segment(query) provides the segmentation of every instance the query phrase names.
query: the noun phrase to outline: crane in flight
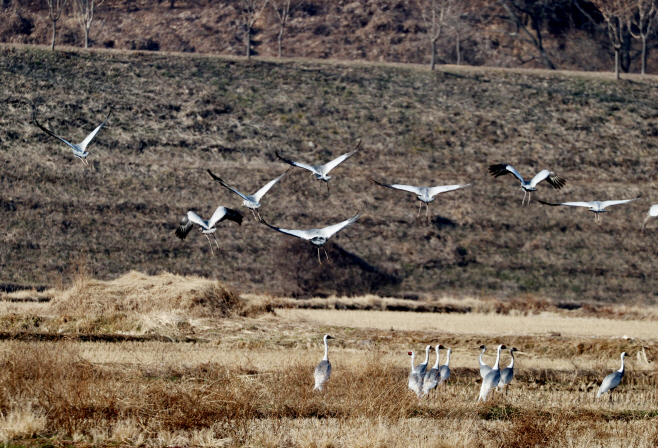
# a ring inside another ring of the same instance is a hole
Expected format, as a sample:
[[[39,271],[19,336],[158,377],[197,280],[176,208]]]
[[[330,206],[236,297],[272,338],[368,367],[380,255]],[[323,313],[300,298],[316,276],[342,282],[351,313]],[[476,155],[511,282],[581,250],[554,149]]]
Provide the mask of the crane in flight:
[[[86,159],[89,154],[86,150],[87,147],[92,140],[109,119],[113,110],[111,108],[107,118],[88,135],[81,143],[73,144],[69,142],[43,126],[36,120],[36,113],[34,114],[33,119],[36,125],[47,134],[59,140],[68,146],[69,146],[72,151],[74,156],[79,159],[88,167],[90,167]]]
[[[493,177],[496,178],[511,173],[521,182],[521,188],[524,192],[524,197],[522,201],[522,205],[524,204],[527,193],[528,197],[528,205],[530,201],[530,196],[533,191],[537,191],[536,187],[541,181],[545,180],[556,189],[560,189],[566,184],[566,180],[557,175],[553,172],[548,170],[543,170],[536,175],[532,180],[526,181],[515,168],[508,164],[497,164],[489,166],[488,170]]]
[[[641,198],[643,193],[640,193],[636,198],[623,200],[596,201],[584,202],[576,202],[554,203],[545,202],[540,200],[539,202],[545,205],[554,206],[562,206],[583,207],[587,207],[590,211],[595,213],[595,222],[600,224],[601,220],[600,214],[606,212],[606,207],[622,204],[629,203]]]
[[[211,177],[222,186],[243,198],[243,205],[249,209],[250,209],[256,220],[260,220],[260,215],[257,210],[261,206],[260,201],[263,196],[282,178],[293,168],[289,168],[286,172],[276,178],[268,183],[255,193],[252,195],[247,196],[230,186],[222,179],[212,173],[209,169],[207,170]],[[257,212],[259,216],[255,216]]]
[[[329,260],[328,255],[324,246],[329,238],[356,222],[360,216],[364,213],[363,209],[355,215],[347,220],[337,224],[320,229],[300,230],[292,230],[280,228],[270,225],[263,218],[259,219],[261,223],[276,231],[302,239],[307,240],[318,249],[318,260],[321,266],[320,248],[323,248],[328,262]]]
[[[214,252],[208,234],[212,234],[218,249],[220,249],[214,233],[217,229],[216,225],[225,220],[231,220],[241,225],[243,217],[239,212],[222,206],[220,206],[215,211],[210,219],[206,221],[204,220],[195,213],[189,210],[185,216],[184,216],[175,232],[175,234],[179,239],[184,240],[192,229],[194,224],[198,225],[200,230],[208,240],[213,256]]]
[[[282,161],[291,165],[294,167],[298,167],[310,171],[311,175],[315,175],[316,180],[321,180],[327,183],[327,189],[329,192],[329,186],[328,182],[332,177],[327,174],[337,166],[351,157],[357,152],[361,144],[361,140],[359,140],[354,150],[342,155],[331,161],[323,165],[312,166],[310,165],[290,160],[283,157],[276,150],[275,152],[276,156]]]
[[[417,195],[417,199],[420,201],[418,215],[417,213],[417,218],[419,217],[423,203],[426,205],[426,218],[429,219],[429,203],[434,201],[434,196],[456,190],[469,187],[473,184],[472,183],[461,185],[451,185],[431,187],[421,187],[397,184],[387,184],[379,182],[370,177],[368,182],[388,188],[410,192]]]

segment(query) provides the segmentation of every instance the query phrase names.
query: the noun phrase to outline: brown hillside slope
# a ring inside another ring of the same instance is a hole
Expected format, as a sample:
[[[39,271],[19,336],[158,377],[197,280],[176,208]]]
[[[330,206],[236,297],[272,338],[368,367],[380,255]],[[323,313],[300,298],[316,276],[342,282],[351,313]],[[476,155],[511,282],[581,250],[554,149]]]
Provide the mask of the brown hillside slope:
[[[112,279],[131,269],[152,273],[163,271],[214,277],[240,290],[289,295],[338,294],[426,295],[465,294],[512,296],[532,295],[565,300],[653,301],[655,292],[655,222],[643,236],[639,225],[655,194],[658,82],[652,78],[615,83],[602,76],[566,76],[555,73],[456,68],[430,73],[425,68],[307,62],[236,61],[213,57],[47,51],[4,48],[0,60],[0,130],[0,210],[3,226],[0,248],[0,282],[54,284],[66,279],[83,256],[93,276]],[[274,157],[274,149],[299,160],[316,164],[344,152],[362,137],[362,151],[332,172],[331,191],[296,168],[264,197],[261,212],[272,224],[287,228],[318,228],[345,219],[365,205],[368,213],[326,246],[332,263],[318,266],[315,249],[305,242],[269,230],[250,217],[237,196],[221,188],[204,172],[209,168],[242,191],[253,192],[288,168]],[[245,211],[244,224],[222,223],[217,234],[222,251],[212,258],[207,241],[196,230],[182,243],[172,233],[188,208],[207,218],[219,204]],[[541,184],[530,205],[521,208],[522,193],[513,177],[494,179],[485,172],[489,163],[511,162],[526,176],[551,167],[569,182],[562,191]],[[387,182],[436,185],[477,181],[472,188],[444,195],[431,204],[432,221],[416,220],[417,202],[412,195],[367,184],[368,175]],[[82,139],[113,106],[113,116],[89,148],[92,169],[86,169],[66,148],[31,124],[31,104],[35,103],[42,122],[74,141]],[[649,198],[611,209],[597,226],[587,210],[543,207],[535,199],[555,201],[636,197],[642,191]]]
[[[299,0],[294,9],[283,39],[283,56],[294,57],[417,63],[429,63],[429,44],[418,5],[416,1],[382,0],[342,1],[327,0]],[[136,50],[195,52],[231,55],[245,55],[244,28],[241,24],[238,1],[176,0],[174,9],[169,8],[170,1],[138,0],[107,0],[98,9],[90,37],[92,47]],[[544,2],[546,19],[541,27],[545,48],[554,64],[561,69],[607,71],[612,69],[614,56],[603,22],[596,25],[590,20],[601,20],[594,7],[582,0],[580,8],[558,1]],[[517,34],[514,26],[504,19],[505,12],[496,1],[479,0],[464,2],[461,38],[462,63],[469,65],[539,68],[545,67],[536,50]],[[7,0],[2,4],[11,6],[0,10],[0,42],[39,44],[51,44],[51,29],[46,2],[34,0]],[[258,56],[277,56],[278,24],[269,7],[253,29],[253,55]],[[83,33],[70,3],[59,23],[58,45],[83,46]],[[455,33],[450,21],[438,42],[437,53],[438,63],[456,63]],[[639,72],[640,43],[629,36],[630,48],[628,54],[631,72]],[[649,40],[649,73],[656,67],[656,60],[651,51],[655,42]]]

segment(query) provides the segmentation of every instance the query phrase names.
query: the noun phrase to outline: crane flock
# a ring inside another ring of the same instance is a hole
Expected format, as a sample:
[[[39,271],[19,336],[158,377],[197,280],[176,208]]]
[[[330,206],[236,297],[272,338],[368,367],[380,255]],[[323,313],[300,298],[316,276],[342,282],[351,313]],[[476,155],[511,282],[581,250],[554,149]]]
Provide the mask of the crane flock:
[[[354,216],[340,223],[319,229],[301,230],[288,230],[271,225],[265,221],[258,211],[262,197],[295,166],[309,171],[318,180],[324,181],[329,189],[330,171],[356,154],[362,144],[360,139],[355,148],[323,165],[313,166],[284,158],[275,150],[276,157],[291,166],[284,173],[272,180],[252,195],[245,195],[208,169],[209,174],[219,185],[243,198],[243,205],[249,209],[257,221],[273,230],[308,241],[318,249],[318,260],[321,265],[320,250],[331,237],[356,222],[366,210],[361,210]],[[427,367],[432,346],[427,344],[425,360],[415,366],[415,352],[409,351],[411,358],[411,369],[408,380],[408,386],[419,398],[428,397],[431,391],[437,391],[440,385],[446,386],[451,374],[449,363],[452,350],[448,347],[445,365],[440,365],[440,350],[445,348],[440,344],[435,347],[437,356],[434,366],[427,372]],[[484,402],[497,388],[506,390],[514,375],[514,353],[519,351],[515,348],[510,349],[511,363],[501,371],[500,366],[501,351],[507,347],[503,343],[497,347],[497,356],[492,368],[481,359],[487,349],[483,344],[479,347],[482,351],[478,358],[480,375],[482,379],[478,400]],[[191,210],[183,217],[174,234],[183,241],[196,224],[207,239],[214,255],[212,244],[208,235],[212,234],[217,249],[220,245],[215,236],[218,224],[227,219],[241,225],[244,216],[238,211],[219,205],[209,220],[204,220]],[[520,182],[524,195],[522,203],[530,204],[530,195],[537,190],[537,185],[544,180],[554,188],[559,189],[565,186],[566,180],[545,168],[527,182],[512,165],[503,163],[491,165],[488,171],[495,178],[508,174],[514,175]],[[405,191],[415,194],[420,202],[417,218],[421,214],[422,204],[426,204],[426,217],[429,218],[429,203],[434,201],[434,196],[456,190],[471,187],[474,183],[427,187],[382,183],[370,177],[369,182],[383,187]],[[33,117],[34,122],[42,131],[66,144],[72,150],[73,155],[89,167],[87,148],[93,139],[108,121],[112,112],[111,108],[106,119],[99,125],[79,144],[72,144],[38,122],[35,113]],[[635,198],[620,200],[552,203],[539,200],[542,205],[585,207],[595,213],[595,221],[600,222],[600,214],[606,212],[606,207],[633,202],[641,198],[641,194]],[[328,339],[336,339],[327,334],[323,337],[324,347],[324,356],[314,370],[315,390],[322,391],[331,375],[332,367],[328,357]],[[624,360],[627,355],[624,351],[621,355],[621,368],[605,377],[597,393],[597,398],[608,392],[612,402],[612,393],[620,384],[624,375]],[[649,220],[658,218],[658,204],[651,207],[642,224],[642,232]]]

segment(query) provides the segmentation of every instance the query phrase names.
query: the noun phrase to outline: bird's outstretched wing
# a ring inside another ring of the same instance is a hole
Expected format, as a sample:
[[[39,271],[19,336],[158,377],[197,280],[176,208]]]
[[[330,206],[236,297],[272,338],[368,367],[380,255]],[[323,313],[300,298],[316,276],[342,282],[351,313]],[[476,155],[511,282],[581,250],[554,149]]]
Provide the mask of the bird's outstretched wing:
[[[372,178],[368,178],[369,182],[374,184],[393,189],[401,190],[421,195],[422,191],[420,187],[406,185],[392,184],[385,184],[377,181]]]
[[[212,216],[208,223],[209,228],[213,228],[216,223],[220,222],[225,219],[233,221],[241,225],[243,219],[243,215],[236,211],[222,206],[219,206],[216,210]]]
[[[251,200],[237,190],[230,186],[223,180],[217,176],[212,173],[208,168],[207,171],[214,180],[224,187],[240,196],[241,197],[246,200],[248,201]]]
[[[55,134],[55,133],[48,129],[43,126],[37,121],[36,116],[34,116],[33,119],[36,125],[42,130],[49,135],[53,137],[58,139],[67,145],[73,150],[77,150],[76,146]]]
[[[472,186],[472,182],[468,184],[462,185],[455,185],[441,186],[433,187],[429,188],[429,196],[432,197],[438,194],[444,193]]]
[[[361,140],[359,140],[355,149],[348,153],[342,155],[318,168],[326,175],[334,168],[341,163],[353,156],[358,150],[361,144]]]
[[[506,174],[511,173],[516,177],[522,182],[524,182],[523,178],[518,172],[515,168],[508,164],[497,164],[495,165],[491,165],[488,169],[491,175],[492,175],[496,178]]]
[[[284,229],[273,226],[268,223],[261,217],[260,220],[261,223],[279,232],[300,238],[306,240],[311,240],[315,235],[308,231],[298,230],[292,230]]]
[[[99,131],[106,123],[109,119],[112,113],[112,109],[111,108],[108,114],[107,118],[96,128],[79,144],[76,146],[78,146],[80,150],[85,151],[87,146],[96,135]]]
[[[602,208],[608,207],[609,206],[622,204],[632,202],[636,200],[641,198],[643,195],[641,192],[636,198],[624,200],[620,200],[602,201],[601,204]]]
[[[325,238],[329,238],[331,237],[340,231],[356,222],[361,215],[365,212],[365,208],[360,210],[357,214],[347,220],[342,222],[319,230],[319,233]]]
[[[555,203],[551,203],[540,200],[539,201],[539,202],[545,205],[554,206],[569,206],[582,207],[586,207],[590,208],[595,205],[594,204],[593,202],[577,202]]]
[[[185,217],[183,217],[178,228],[176,229],[175,234],[181,240],[185,239],[193,227],[193,224],[196,224],[202,227],[207,228],[206,223],[195,213],[189,210]]]
[[[533,188],[539,183],[544,180],[545,180],[552,186],[556,189],[562,188],[566,183],[564,179],[552,172],[548,170],[542,170],[531,180],[530,184]]]
[[[253,195],[257,202],[260,202],[260,199],[283,177],[293,168],[291,166],[288,170],[281,175],[276,178],[268,183],[259,190]]]
[[[275,150],[275,153],[278,158],[286,163],[287,163],[293,166],[302,168],[310,171],[317,174],[321,174],[315,167],[305,164],[299,162],[295,162],[288,159],[286,159],[279,155],[278,151]]]

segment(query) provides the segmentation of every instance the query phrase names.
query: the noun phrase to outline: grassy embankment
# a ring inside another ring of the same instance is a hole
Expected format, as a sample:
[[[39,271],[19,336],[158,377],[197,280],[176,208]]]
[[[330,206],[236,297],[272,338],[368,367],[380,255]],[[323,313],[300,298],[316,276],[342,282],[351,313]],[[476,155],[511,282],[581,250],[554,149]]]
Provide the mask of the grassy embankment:
[[[5,283],[50,285],[67,284],[76,261],[84,257],[94,277],[114,278],[132,268],[153,274],[161,270],[217,278],[242,291],[288,296],[377,295],[433,299],[450,296],[545,298],[569,301],[653,302],[657,290],[653,255],[658,248],[653,224],[643,236],[638,229],[655,192],[658,93],[654,76],[618,82],[603,74],[571,74],[447,66],[433,74],[423,67],[301,61],[245,61],[208,56],[102,52],[63,52],[3,47],[0,62],[0,129],[0,208],[5,226],[0,247],[0,272]],[[366,205],[367,215],[327,246],[332,264],[318,266],[312,246],[266,229],[248,215],[241,227],[228,222],[218,233],[222,249],[211,261],[207,241],[195,233],[182,243],[172,233],[188,208],[208,217],[219,204],[241,209],[239,198],[213,183],[205,171],[208,167],[242,191],[252,192],[288,168],[274,157],[274,151],[314,164],[346,152],[362,137],[362,152],[335,170],[331,193],[298,169],[293,171],[263,199],[262,214],[275,226],[309,228],[335,223]],[[544,168],[553,169],[569,182],[560,192],[542,184],[528,207],[520,207],[522,194],[513,178],[492,179],[485,171],[490,163],[511,162],[527,177]],[[369,185],[368,175],[383,181],[424,185],[476,182],[472,188],[440,197],[432,205],[431,221],[417,220],[414,196]],[[33,104],[42,122],[74,141],[82,138],[113,108],[112,118],[90,147],[92,169],[85,169],[66,148],[31,124]],[[597,226],[586,210],[545,208],[534,199],[556,201],[636,197],[642,191],[648,199],[611,209]]]

